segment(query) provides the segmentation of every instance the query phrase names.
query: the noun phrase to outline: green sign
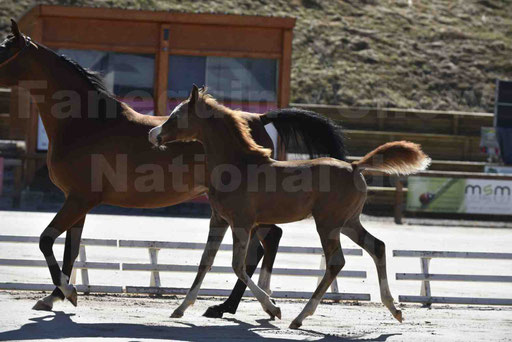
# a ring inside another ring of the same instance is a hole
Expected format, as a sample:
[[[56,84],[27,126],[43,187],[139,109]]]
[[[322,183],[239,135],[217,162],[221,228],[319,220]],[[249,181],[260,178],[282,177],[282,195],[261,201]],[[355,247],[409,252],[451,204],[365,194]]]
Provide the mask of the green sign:
[[[483,179],[474,179],[431,177],[408,177],[407,210],[419,212],[462,213],[512,215],[512,181],[507,181]]]

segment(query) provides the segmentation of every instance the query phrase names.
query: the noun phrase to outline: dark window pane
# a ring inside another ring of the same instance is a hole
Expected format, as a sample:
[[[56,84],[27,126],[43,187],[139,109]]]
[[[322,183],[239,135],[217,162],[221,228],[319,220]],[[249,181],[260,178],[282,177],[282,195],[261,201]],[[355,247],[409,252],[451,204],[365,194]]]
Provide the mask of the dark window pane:
[[[206,65],[206,83],[213,95],[221,100],[247,101],[250,102],[275,102],[277,97],[276,93],[277,85],[277,61],[272,59],[233,58],[217,57],[208,57]]]
[[[123,97],[134,97],[149,98],[153,96],[154,74],[154,55],[148,54],[132,54],[89,50],[59,49],[59,53],[63,54],[73,59],[84,67],[101,73],[108,89],[113,92],[116,96]]]
[[[205,85],[205,75],[206,57],[202,56],[190,56],[170,55],[169,60],[168,95],[171,98],[186,98],[189,94],[193,84],[195,84],[200,87]]]

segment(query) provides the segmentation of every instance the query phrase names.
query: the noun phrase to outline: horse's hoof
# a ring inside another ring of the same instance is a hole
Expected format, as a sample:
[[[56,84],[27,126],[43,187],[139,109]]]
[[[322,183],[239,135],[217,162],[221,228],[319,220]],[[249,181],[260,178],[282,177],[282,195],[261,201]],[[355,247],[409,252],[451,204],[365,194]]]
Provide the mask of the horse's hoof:
[[[295,320],[293,321],[292,322],[289,327],[291,329],[299,329],[302,325],[303,324],[299,322]]]
[[[177,309],[172,313],[171,318],[179,318],[183,317],[184,313],[180,311]]]
[[[275,318],[276,317],[280,319],[281,319],[281,311],[279,307],[275,307],[272,311],[270,310],[265,310],[266,313],[270,316],[271,320],[274,320]]]
[[[36,304],[34,305],[32,309],[34,310],[43,311],[51,311],[53,306],[48,304],[42,300],[38,300]]]
[[[78,298],[76,287],[75,289],[74,285],[71,293],[67,298],[68,301],[75,307],[77,307],[77,296]]]
[[[203,315],[204,317],[213,318],[222,318],[224,313],[221,308],[217,305],[215,306],[213,306],[209,307]]]
[[[396,317],[394,318],[397,319],[401,324],[403,321],[402,311],[401,310],[397,310],[395,314],[392,316]]]

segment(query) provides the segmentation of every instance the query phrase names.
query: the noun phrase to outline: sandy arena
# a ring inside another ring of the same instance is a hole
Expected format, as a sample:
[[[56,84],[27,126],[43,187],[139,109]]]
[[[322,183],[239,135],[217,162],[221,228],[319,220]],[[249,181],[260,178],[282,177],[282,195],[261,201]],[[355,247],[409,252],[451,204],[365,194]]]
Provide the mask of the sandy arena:
[[[250,298],[242,302],[236,315],[226,315],[226,319],[208,319],[201,316],[207,307],[220,302],[221,298],[202,298],[180,319],[169,318],[172,311],[179,303],[180,299],[173,296],[153,298],[147,296],[103,295],[80,296],[77,309],[66,303],[56,303],[53,312],[37,312],[30,309],[43,293],[10,291],[0,291],[0,340],[97,340],[107,338],[112,341],[169,340],[189,341],[220,340],[227,341],[271,339],[282,341],[302,340],[315,341],[512,341],[512,307],[498,307],[454,305],[435,305],[429,310],[413,304],[401,305],[405,320],[403,324],[397,323],[380,303],[376,273],[371,258],[365,254],[361,257],[348,256],[345,270],[361,270],[367,272],[367,279],[338,278],[341,292],[370,293],[371,302],[337,304],[328,302],[321,304],[314,316],[306,319],[301,330],[288,330],[288,325],[305,305],[305,301],[277,300],[283,312],[283,320],[269,321],[259,304]],[[363,222],[370,232],[386,242],[388,255],[388,271],[391,290],[396,301],[399,295],[419,295],[420,282],[414,281],[395,281],[395,272],[419,272],[419,260],[414,258],[393,258],[391,251],[395,249],[409,249],[496,252],[511,252],[512,234],[511,229],[404,225],[399,227],[388,221],[370,219]],[[202,242],[206,240],[208,220],[201,219],[98,215],[88,215],[83,237],[94,238]],[[432,295],[510,298],[510,284],[445,282],[432,283]],[[510,275],[510,261],[445,260],[432,260],[431,273],[480,274]],[[38,236],[53,215],[48,213],[0,212],[1,234]],[[90,271],[90,283],[97,285],[149,285],[149,272]],[[87,256],[90,261],[148,262],[148,250],[96,247],[87,249]],[[312,221],[305,221],[284,226],[283,246],[320,246]],[[49,272],[43,268],[0,267],[0,282],[50,283]],[[314,291],[317,279],[313,277],[275,276],[272,280],[272,290]],[[13,244],[1,243],[0,258],[42,259],[37,244]],[[278,254],[275,267],[308,268],[318,269],[319,257]],[[161,250],[159,262],[198,265],[200,251],[169,251]],[[193,279],[193,273],[162,273],[162,286],[188,287]],[[210,274],[205,279],[204,288],[231,288],[235,279],[233,275]],[[230,265],[231,252],[220,252],[215,265]],[[343,248],[355,248],[354,244],[344,237],[342,241]],[[62,246],[56,246],[56,255],[62,255]],[[226,236],[225,243],[230,243],[230,237]]]

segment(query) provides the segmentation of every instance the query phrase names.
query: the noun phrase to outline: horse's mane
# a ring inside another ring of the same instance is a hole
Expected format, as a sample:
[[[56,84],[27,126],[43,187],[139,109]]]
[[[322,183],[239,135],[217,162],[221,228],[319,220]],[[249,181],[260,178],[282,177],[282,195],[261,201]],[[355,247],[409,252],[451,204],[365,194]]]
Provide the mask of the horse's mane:
[[[77,62],[69,57],[64,55],[60,55],[51,49],[40,43],[36,43],[38,47],[43,49],[59,58],[59,60],[65,64],[70,67],[80,75],[92,88],[94,90],[103,95],[103,97],[116,102],[120,105],[120,102],[108,89],[100,73],[91,70],[83,67]]]
[[[251,134],[251,130],[245,118],[236,111],[219,104],[211,94],[208,94],[206,88],[201,88],[199,92],[199,96],[205,103],[207,105],[211,107],[216,111],[221,113],[224,120],[228,125],[233,137],[238,141],[245,153],[252,156],[257,156],[265,158],[270,158],[272,155],[272,151],[257,144],[254,140]]]
[[[93,88],[93,89],[106,96],[112,99],[117,101],[114,94],[109,91],[100,73],[91,70],[86,68],[82,67],[79,63],[65,55],[59,55],[60,59],[67,63],[83,77],[84,77]]]

